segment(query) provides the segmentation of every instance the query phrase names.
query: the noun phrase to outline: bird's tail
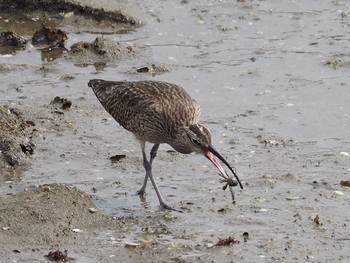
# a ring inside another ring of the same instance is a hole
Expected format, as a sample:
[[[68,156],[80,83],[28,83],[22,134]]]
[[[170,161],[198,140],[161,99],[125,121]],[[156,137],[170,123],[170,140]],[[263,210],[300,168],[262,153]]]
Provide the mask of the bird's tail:
[[[93,79],[88,82],[88,86],[91,87],[96,96],[103,106],[105,107],[109,96],[109,92],[110,85],[107,85],[112,81],[107,81],[99,79]]]

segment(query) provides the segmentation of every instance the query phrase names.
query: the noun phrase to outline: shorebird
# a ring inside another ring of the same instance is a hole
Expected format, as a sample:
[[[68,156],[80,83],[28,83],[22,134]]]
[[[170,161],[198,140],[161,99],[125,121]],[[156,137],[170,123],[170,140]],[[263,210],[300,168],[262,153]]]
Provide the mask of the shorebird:
[[[97,79],[89,80],[88,86],[92,88],[96,96],[107,112],[122,126],[127,130],[133,133],[136,138],[140,143],[142,152],[143,163],[146,173],[141,189],[137,193],[145,196],[146,186],[149,178],[157,195],[161,208],[175,210],[165,203],[152,173],[152,164],[160,144],[165,143],[171,145],[178,153],[187,154],[194,152],[202,154],[212,162],[218,169],[227,184],[223,187],[238,185],[237,180],[242,190],[243,187],[235,171],[228,163],[214,148],[211,143],[211,133],[203,126],[197,123],[201,112],[199,104],[181,87],[177,85],[165,82],[155,81],[108,81]],[[231,171],[235,177],[236,181],[229,177],[226,172],[215,157],[222,161]],[[146,142],[153,143],[148,161],[145,149]]]

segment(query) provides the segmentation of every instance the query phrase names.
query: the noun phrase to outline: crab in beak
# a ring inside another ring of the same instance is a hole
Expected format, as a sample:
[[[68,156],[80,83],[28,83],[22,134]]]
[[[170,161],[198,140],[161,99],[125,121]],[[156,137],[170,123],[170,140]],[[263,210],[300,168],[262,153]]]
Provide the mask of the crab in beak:
[[[236,172],[220,154],[210,145],[205,149],[203,151],[204,156],[210,160],[217,168],[220,172],[220,176],[224,178],[225,179],[221,181],[228,183],[222,188],[225,190],[227,186],[236,186],[238,181],[238,185],[239,184],[241,189],[243,189],[243,186],[239,178],[236,173]],[[233,174],[237,181],[234,180],[228,176],[228,175],[216,158],[216,157],[226,165]]]

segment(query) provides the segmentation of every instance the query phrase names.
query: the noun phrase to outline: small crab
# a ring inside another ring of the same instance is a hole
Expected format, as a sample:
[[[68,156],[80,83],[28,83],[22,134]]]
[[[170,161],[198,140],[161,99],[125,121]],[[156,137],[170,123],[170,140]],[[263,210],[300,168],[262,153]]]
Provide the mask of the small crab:
[[[225,191],[228,186],[233,187],[238,185],[238,182],[232,178],[230,177],[226,177],[228,178],[220,179],[220,183],[227,183],[222,187],[223,191],[224,189]]]
[[[220,183],[227,183],[221,188],[225,191],[227,188],[229,186],[232,198],[232,203],[235,203],[235,198],[233,190],[233,187],[238,185],[238,182],[234,179],[230,177],[226,174],[226,177],[225,177],[221,174],[219,172],[219,176],[220,176],[224,179],[220,179]]]

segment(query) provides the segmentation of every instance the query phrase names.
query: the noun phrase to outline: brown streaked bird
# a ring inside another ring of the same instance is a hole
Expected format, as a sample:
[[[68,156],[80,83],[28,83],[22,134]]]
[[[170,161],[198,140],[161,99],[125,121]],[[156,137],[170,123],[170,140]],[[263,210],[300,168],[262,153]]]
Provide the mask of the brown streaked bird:
[[[235,171],[228,163],[213,147],[211,143],[211,134],[205,127],[197,123],[201,112],[199,104],[181,87],[177,85],[165,82],[155,81],[109,81],[94,79],[89,81],[88,86],[92,88],[96,96],[108,113],[122,126],[127,130],[133,133],[140,143],[142,151],[143,163],[146,173],[142,187],[137,193],[144,196],[148,179],[150,179],[159,200],[161,207],[166,209],[175,210],[166,204],[160,192],[152,173],[152,163],[157,154],[158,147],[162,143],[168,144],[180,153],[187,154],[194,152],[202,154],[210,160],[219,170],[221,175],[230,186],[237,185],[237,182],[232,180],[228,175],[215,157],[222,161],[231,171],[237,180],[242,190],[243,187]],[[145,150],[146,141],[153,144],[148,161]]]

